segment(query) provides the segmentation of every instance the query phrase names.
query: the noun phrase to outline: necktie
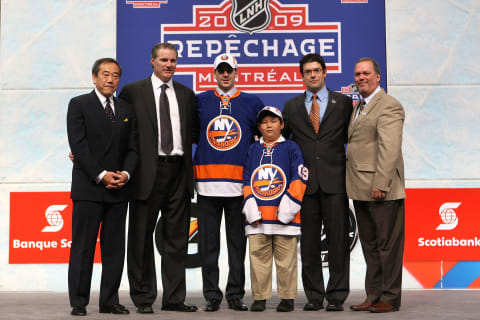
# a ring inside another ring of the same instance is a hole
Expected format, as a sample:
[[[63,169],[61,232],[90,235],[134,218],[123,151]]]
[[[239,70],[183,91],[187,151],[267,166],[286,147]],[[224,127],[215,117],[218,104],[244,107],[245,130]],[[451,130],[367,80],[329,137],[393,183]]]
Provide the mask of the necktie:
[[[319,110],[319,105],[317,99],[317,95],[315,94],[313,95],[311,111],[309,116],[312,123],[314,129],[316,134],[318,134],[319,129],[320,125]]]
[[[112,109],[110,104],[110,100],[111,99],[107,98],[105,108],[105,113],[107,117],[110,121],[114,122],[114,116],[113,109]]]
[[[366,104],[365,100],[361,100],[359,104],[359,109],[361,113],[364,109]]]
[[[173,140],[172,127],[170,115],[170,111],[168,98],[166,94],[166,90],[169,86],[166,84],[161,85],[161,92],[159,101],[160,117],[161,144],[161,148],[163,152],[168,155],[173,149]]]

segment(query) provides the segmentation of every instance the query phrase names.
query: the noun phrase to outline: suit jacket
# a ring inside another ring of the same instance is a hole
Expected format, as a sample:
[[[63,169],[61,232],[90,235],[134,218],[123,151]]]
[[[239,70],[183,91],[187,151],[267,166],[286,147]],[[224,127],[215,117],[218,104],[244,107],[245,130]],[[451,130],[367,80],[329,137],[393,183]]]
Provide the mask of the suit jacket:
[[[157,121],[156,108],[153,88],[150,76],[148,78],[126,85],[120,93],[119,98],[124,99],[133,106],[136,116],[138,125],[139,147],[139,164],[136,175],[131,181],[134,192],[133,197],[137,200],[147,200],[152,191],[156,175],[158,152],[158,137],[159,135]],[[182,142],[184,154],[184,163],[186,171],[188,191],[193,198],[194,190],[192,159],[192,141],[198,141],[199,124],[195,96],[192,90],[173,80],[173,87],[178,102]]]
[[[387,192],[385,200],[392,200],[405,198],[404,167],[402,153],[402,134],[405,115],[402,105],[394,98],[389,95],[388,96],[382,88],[370,101],[362,113],[354,120],[358,105],[352,114],[348,132],[347,161],[347,192],[349,197],[354,200],[373,201],[371,193],[373,187]]]
[[[329,90],[328,104],[323,118],[321,122],[318,134],[316,134],[306,109],[305,104],[305,93],[297,96],[287,101],[284,106],[283,112],[283,116],[285,124],[284,132],[284,136],[293,140],[299,145],[303,154],[305,164],[309,171],[309,177],[305,194],[314,194],[320,187],[323,192],[330,193],[346,193],[345,182],[345,150],[344,145],[347,141],[347,133],[348,123],[352,110],[352,102],[351,98],[345,95]]]
[[[84,200],[102,202],[114,202],[127,201],[129,197],[128,191],[130,183],[128,182],[122,189],[116,190],[106,189],[102,182],[96,184],[95,179],[103,170],[112,171],[128,171],[133,178],[138,159],[137,131],[135,115],[132,108],[124,101],[114,98],[115,115],[113,124],[107,117],[103,107],[95,92],[89,93],[72,98],[69,104],[67,114],[67,128],[69,144],[74,157],[72,173],[71,198],[75,200]]]

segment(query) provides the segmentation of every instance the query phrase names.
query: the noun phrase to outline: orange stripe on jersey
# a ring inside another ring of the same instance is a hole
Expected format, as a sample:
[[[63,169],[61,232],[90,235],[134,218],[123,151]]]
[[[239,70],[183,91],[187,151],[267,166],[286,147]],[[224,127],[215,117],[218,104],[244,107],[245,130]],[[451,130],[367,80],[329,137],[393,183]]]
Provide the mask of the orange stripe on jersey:
[[[194,165],[194,174],[196,179],[224,179],[243,180],[243,166],[232,165],[222,164],[213,164],[209,165]]]
[[[289,186],[288,191],[294,198],[300,202],[302,201],[306,188],[306,184],[302,182],[303,181],[297,179],[297,180],[292,181]]]
[[[277,215],[277,211],[278,207],[274,206],[259,206],[259,211],[261,212],[262,216],[262,220],[278,220]],[[301,222],[300,215],[300,211],[299,211],[291,222],[300,224],[299,223]]]
[[[244,186],[243,189],[244,198],[245,200],[248,196],[252,195],[252,191],[250,186]]]

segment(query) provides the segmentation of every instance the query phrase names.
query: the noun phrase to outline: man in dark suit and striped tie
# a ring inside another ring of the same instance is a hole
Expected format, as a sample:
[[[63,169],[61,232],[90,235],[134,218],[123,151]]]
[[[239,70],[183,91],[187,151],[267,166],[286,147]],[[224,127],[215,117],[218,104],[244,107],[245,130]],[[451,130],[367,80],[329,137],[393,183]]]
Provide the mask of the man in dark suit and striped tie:
[[[352,102],[349,97],[326,88],[325,79],[327,72],[324,59],[319,54],[308,54],[300,60],[300,72],[306,86],[306,92],[293,98],[285,103],[283,114],[285,125],[284,136],[296,142],[301,148],[306,166],[309,171],[309,177],[301,211],[301,250],[303,287],[309,302],[304,306],[304,311],[314,311],[323,309],[323,299],[328,300],[326,311],[342,311],[344,302],[349,293],[349,268],[348,221],[348,199],[346,194],[345,177],[346,159],[344,145],[347,141],[348,122],[352,111]],[[325,290],[322,270],[321,237],[322,223],[323,223],[328,245],[328,264],[330,277]]]
[[[104,58],[96,61],[92,69],[92,77],[96,87],[92,92],[70,99],[67,115],[67,127],[69,144],[74,156],[72,173],[71,196],[73,201],[72,226],[72,242],[68,274],[69,296],[72,309],[71,314],[77,316],[85,315],[89,299],[94,255],[99,229],[101,224],[100,239],[102,266],[102,276],[100,288],[100,313],[128,314],[128,310],[120,304],[118,294],[123,268],[125,252],[125,224],[129,194],[129,179],[134,173],[137,163],[137,132],[135,115],[132,109],[126,102],[116,99],[113,95],[118,86],[122,68],[114,59]]]

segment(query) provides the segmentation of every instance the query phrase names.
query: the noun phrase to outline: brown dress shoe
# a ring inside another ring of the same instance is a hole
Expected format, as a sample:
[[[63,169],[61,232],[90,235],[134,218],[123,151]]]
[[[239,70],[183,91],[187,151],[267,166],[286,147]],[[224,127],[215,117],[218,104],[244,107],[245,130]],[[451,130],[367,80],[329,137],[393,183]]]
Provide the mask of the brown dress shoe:
[[[398,307],[396,307],[388,303],[381,301],[378,302],[369,309],[370,312],[377,313],[382,313],[389,312],[398,311]]]
[[[374,304],[368,301],[364,301],[363,303],[356,305],[351,305],[350,308],[351,310],[356,311],[369,311],[370,309]]]

